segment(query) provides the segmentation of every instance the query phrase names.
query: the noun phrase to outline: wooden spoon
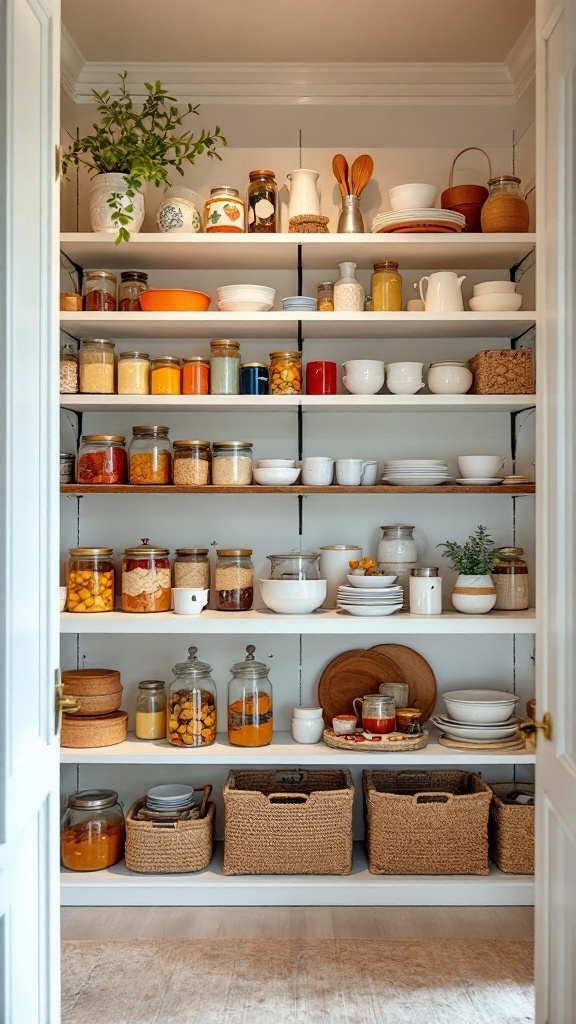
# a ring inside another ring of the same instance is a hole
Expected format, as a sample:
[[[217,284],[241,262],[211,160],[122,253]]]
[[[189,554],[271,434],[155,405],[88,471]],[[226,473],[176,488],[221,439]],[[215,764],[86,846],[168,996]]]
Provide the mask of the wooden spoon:
[[[369,181],[372,175],[374,167],[374,163],[372,157],[367,153],[356,158],[353,163],[350,170],[350,193],[356,196],[359,196]]]
[[[348,164],[344,154],[337,154],[333,157],[332,166],[333,172],[339,186],[342,196],[344,197],[349,194],[348,179]]]

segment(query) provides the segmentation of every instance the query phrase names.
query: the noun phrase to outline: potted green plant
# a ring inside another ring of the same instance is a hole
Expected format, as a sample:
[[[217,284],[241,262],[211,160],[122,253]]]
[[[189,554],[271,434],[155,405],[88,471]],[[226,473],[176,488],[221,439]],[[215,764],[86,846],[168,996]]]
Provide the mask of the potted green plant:
[[[188,115],[198,113],[199,107],[188,103],[180,114],[174,97],[169,96],[159,81],[145,84],[147,95],[140,110],[136,110],[126,85],[127,71],[119,74],[121,83],[119,96],[113,97],[108,90],[93,93],[101,119],[99,124],[93,124],[94,133],[76,140],[63,156],[63,168],[65,174],[69,165],[82,165],[95,172],[90,203],[91,230],[117,232],[116,244],[130,239],[130,231],[138,231],[144,218],[144,202],[141,190],[144,181],[156,185],[169,184],[169,171],[171,167],[183,176],[183,166],[202,154],[221,159],[216,147],[227,143],[217,126],[213,132],[203,128],[196,139],[191,131],[179,131]]]
[[[444,548],[443,557],[450,559],[451,567],[458,575],[452,594],[452,604],[457,611],[470,614],[481,614],[489,612],[496,604],[496,591],[490,574],[494,566],[495,559],[494,550],[494,542],[488,533],[486,527],[480,525],[464,544],[448,541],[436,547]]]

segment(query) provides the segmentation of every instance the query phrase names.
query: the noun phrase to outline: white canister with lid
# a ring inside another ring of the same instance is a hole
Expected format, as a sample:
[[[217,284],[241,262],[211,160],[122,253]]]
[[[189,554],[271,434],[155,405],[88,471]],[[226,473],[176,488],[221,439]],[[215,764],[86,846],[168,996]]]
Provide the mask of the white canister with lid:
[[[321,607],[326,608],[335,608],[337,603],[337,591],[339,586],[347,584],[347,575],[350,571],[349,561],[353,560],[360,561],[363,556],[362,548],[354,546],[338,545],[320,546],[320,577],[327,580],[327,596]]]
[[[402,524],[381,525],[382,537],[379,542],[377,558],[379,563],[416,563],[418,559],[417,543],[414,537],[415,526]]]
[[[411,570],[409,585],[410,613],[421,615],[438,615],[442,613],[442,579],[438,576],[438,567],[418,567]]]
[[[467,361],[445,360],[431,363],[427,378],[427,384],[430,391],[434,394],[465,394],[471,387],[473,380],[473,375]]]

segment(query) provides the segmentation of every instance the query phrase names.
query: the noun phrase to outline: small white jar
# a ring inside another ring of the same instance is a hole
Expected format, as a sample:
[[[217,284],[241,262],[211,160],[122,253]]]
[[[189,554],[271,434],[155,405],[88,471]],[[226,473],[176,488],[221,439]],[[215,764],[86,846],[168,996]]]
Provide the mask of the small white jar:
[[[442,613],[442,580],[438,574],[438,567],[418,567],[412,569],[409,582],[410,614],[422,615],[438,615]]]
[[[431,363],[428,371],[427,384],[430,391],[434,394],[466,394],[473,383],[473,375],[466,361],[446,360]]]
[[[306,744],[318,743],[321,739],[325,726],[322,717],[303,718],[299,717],[292,719],[292,735],[294,740],[299,743]]]

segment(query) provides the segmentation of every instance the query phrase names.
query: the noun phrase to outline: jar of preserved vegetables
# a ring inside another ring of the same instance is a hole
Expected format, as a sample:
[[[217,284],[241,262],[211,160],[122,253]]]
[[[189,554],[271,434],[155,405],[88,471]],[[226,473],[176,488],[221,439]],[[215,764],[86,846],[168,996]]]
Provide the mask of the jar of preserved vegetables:
[[[255,645],[250,644],[246,646],[247,658],[231,667],[232,677],[228,685],[228,739],[231,744],[249,747],[258,747],[270,744],[273,733],[273,708],[272,685],[268,677],[268,668],[265,664],[254,660]]]
[[[302,369],[300,353],[295,351],[278,351],[270,354],[270,374],[269,393],[274,395],[293,394],[302,394]]]
[[[71,342],[66,342],[61,348],[60,352],[59,375],[59,386],[61,394],[74,394],[79,392],[79,363],[78,356],[75,345]]]
[[[66,608],[68,612],[93,613],[113,611],[115,599],[115,571],[112,559],[113,549],[96,547],[71,548],[67,574],[67,599]]]
[[[127,456],[125,446],[125,437],[118,435],[83,435],[78,455],[76,477],[78,483],[95,484],[121,484],[126,481],[127,467]]]
[[[148,538],[143,538],[141,546],[126,549],[122,565],[122,610],[126,612],[158,612],[171,610],[171,573],[168,549],[164,549],[150,546]]]
[[[528,567],[523,557],[524,553],[524,548],[504,547],[495,550],[495,563],[492,572],[492,577],[497,596],[496,599],[495,610],[523,610],[529,608],[529,580]]]
[[[184,357],[182,361],[181,384],[181,393],[185,395],[202,395],[209,394],[210,390],[210,361],[200,356]]]
[[[118,394],[148,395],[150,391],[150,358],[148,353],[134,351],[120,353],[118,358],[117,375],[117,388]]]
[[[129,484],[136,485],[170,484],[172,479],[172,446],[168,436],[169,427],[146,425],[133,427],[133,435],[128,452],[128,466]]]
[[[119,311],[126,312],[141,311],[139,295],[148,288],[148,275],[140,271],[126,271],[121,273],[121,281],[118,291],[118,305]]]
[[[112,341],[105,339],[87,339],[82,342],[80,354],[80,389],[81,393],[106,394],[114,394],[114,354],[115,346]]]
[[[252,549],[219,549],[217,553],[217,561],[215,571],[214,584],[217,602],[217,610],[226,611],[246,611],[251,609],[253,601],[253,567],[251,558],[252,554]]]
[[[188,486],[206,485],[210,483],[210,469],[211,465],[210,442],[199,440],[175,440],[173,447],[173,481],[175,485]]]
[[[318,311],[334,311],[334,282],[323,282],[317,286],[317,307]]]
[[[151,371],[150,378],[152,395],[180,395],[180,362],[179,358],[171,356],[162,356],[160,357],[154,357],[151,362]]]
[[[243,233],[245,229],[245,204],[239,197],[239,190],[228,186],[220,186],[212,189],[210,196],[206,201],[204,211],[204,231],[208,233],[225,232]]]
[[[137,738],[145,740],[152,740],[165,738],[167,733],[167,700],[164,680],[145,680],[138,683],[138,694],[136,703],[135,722],[135,734]]]
[[[119,862],[124,855],[125,835],[125,822],[123,810],[118,800],[118,794],[112,790],[87,790],[75,793],[68,797],[66,810],[61,823],[61,857],[63,866],[71,870],[88,871],[105,869]]]
[[[248,222],[248,232],[273,233],[278,230],[277,222],[278,218],[278,188],[273,170],[254,170],[249,172],[249,184],[247,192]]]
[[[214,395],[237,395],[240,391],[240,347],[238,341],[227,339],[219,339],[210,342],[210,393]]]
[[[251,484],[253,463],[253,447],[251,442],[239,441],[219,441],[213,443],[212,483],[217,486],[247,486]]]
[[[398,263],[393,261],[383,261],[374,264],[374,271],[371,278],[372,305],[373,311],[402,311],[402,278],[398,271]]]
[[[168,727],[168,739],[171,744],[183,747],[198,747],[212,744],[215,740],[217,720],[216,709],[216,689],[211,674],[211,665],[197,660],[197,646],[189,647],[189,660],[174,666],[172,679],[169,690]]]
[[[196,548],[188,549],[181,548],[176,550],[176,556],[173,567],[174,587],[179,588],[210,589],[210,566],[208,554],[208,549],[200,549]]]
[[[84,311],[99,312],[115,312],[117,307],[116,296],[117,279],[115,275],[105,271],[94,270],[85,272],[82,289]]]

